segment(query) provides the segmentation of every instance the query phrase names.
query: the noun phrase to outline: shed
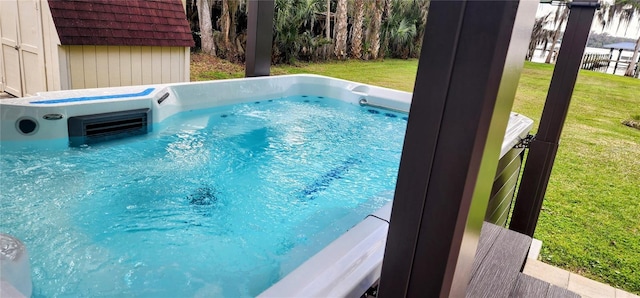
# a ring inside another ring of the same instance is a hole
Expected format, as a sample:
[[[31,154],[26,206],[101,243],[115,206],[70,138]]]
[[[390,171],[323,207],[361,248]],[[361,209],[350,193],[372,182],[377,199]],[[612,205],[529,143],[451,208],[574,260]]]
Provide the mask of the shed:
[[[27,96],[42,91],[163,83],[184,82],[189,81],[190,48],[194,43],[185,12],[185,2],[178,0],[134,0],[122,1],[100,0],[1,0],[0,5],[0,90],[16,96]]]

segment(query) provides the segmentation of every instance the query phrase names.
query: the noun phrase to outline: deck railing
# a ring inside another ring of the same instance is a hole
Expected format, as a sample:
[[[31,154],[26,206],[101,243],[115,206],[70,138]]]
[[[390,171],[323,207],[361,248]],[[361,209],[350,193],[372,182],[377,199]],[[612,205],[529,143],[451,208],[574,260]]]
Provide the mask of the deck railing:
[[[606,72],[608,68],[610,61],[610,55],[606,54],[586,53],[583,57],[581,65],[581,69]]]

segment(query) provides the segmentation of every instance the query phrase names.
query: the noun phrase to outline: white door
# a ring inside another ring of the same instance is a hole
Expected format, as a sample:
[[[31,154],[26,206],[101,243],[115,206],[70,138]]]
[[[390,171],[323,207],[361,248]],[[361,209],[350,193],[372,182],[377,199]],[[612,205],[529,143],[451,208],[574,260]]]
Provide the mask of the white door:
[[[0,22],[2,33],[2,48],[4,75],[6,82],[5,91],[16,96],[29,96],[41,91],[46,91],[46,83],[44,63],[44,56],[42,52],[42,31],[40,14],[37,0],[0,0],[0,11],[2,11],[2,18]]]
[[[20,62],[18,34],[18,8],[17,1],[12,1],[0,0],[0,12],[2,16],[0,19],[0,29],[2,32],[1,39],[3,67],[2,71],[5,82],[5,91],[15,96],[22,97],[22,87],[21,83],[22,79]]]
[[[20,41],[19,49],[21,61],[22,84],[24,95],[33,95],[37,92],[46,91],[46,82],[44,60],[44,55],[42,49],[42,27],[38,0],[17,0],[18,6],[19,25],[18,25]]]

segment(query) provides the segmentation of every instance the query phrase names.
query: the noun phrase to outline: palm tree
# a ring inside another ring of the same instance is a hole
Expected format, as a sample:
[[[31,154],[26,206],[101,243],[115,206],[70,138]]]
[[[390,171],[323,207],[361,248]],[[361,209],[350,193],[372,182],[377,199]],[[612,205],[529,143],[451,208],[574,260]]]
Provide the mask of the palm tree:
[[[330,47],[331,40],[327,39],[322,36],[314,36],[312,30],[313,26],[312,22],[315,21],[315,15],[325,8],[318,4],[323,0],[275,0],[274,30],[274,40],[272,57],[275,63],[294,63],[297,59],[312,60],[316,60],[318,56],[328,57],[321,53]]]
[[[398,4],[402,4],[400,1],[402,0],[384,0],[384,3],[382,11],[381,24],[381,28],[382,38],[380,48],[379,57],[385,58],[384,57],[389,48],[389,39],[390,37],[388,33],[390,31],[386,29],[388,29],[390,25],[390,20],[392,16],[392,12],[395,7],[393,1],[399,2]],[[407,3],[409,1],[403,1]]]
[[[351,55],[353,58],[360,59],[362,56],[362,41],[363,33],[364,11],[364,0],[354,0],[354,20],[352,25],[351,48]]]
[[[297,8],[302,16],[304,20],[303,25],[306,31],[307,26],[309,27],[308,31],[313,34],[314,30],[314,26],[316,21],[316,15],[322,11],[322,5],[324,0],[303,0]]]
[[[369,28],[367,32],[367,39],[369,46],[370,59],[377,59],[378,57],[380,46],[381,25],[384,0],[371,0],[370,2],[371,20]]]
[[[555,47],[560,37],[561,30],[564,23],[567,19],[569,14],[569,9],[564,6],[558,6],[554,17],[553,24],[557,24],[557,27],[552,37],[552,41],[550,50],[545,61],[547,64],[551,63],[552,58],[555,51]]]
[[[342,59],[346,58],[347,54],[347,49],[346,45],[347,39],[347,0],[338,0],[337,5],[336,13],[337,21],[334,30],[335,45],[334,54],[338,59]]]
[[[411,1],[403,0],[384,0],[384,8],[382,16],[381,34],[382,40],[378,57],[383,57],[388,54],[391,57],[405,59],[411,57],[417,57],[420,51],[430,0],[415,0]]]
[[[640,23],[640,0],[617,0],[611,5],[607,5],[603,11],[596,16],[604,28],[612,24],[614,19],[618,17],[618,25],[616,31],[617,33],[619,30],[621,25],[625,25],[625,34],[627,33],[628,27],[635,15]],[[629,66],[625,72],[625,76],[632,76],[636,66],[640,49],[640,36],[636,42],[635,48]]]
[[[532,32],[528,51],[526,56],[526,60],[530,61],[533,57],[536,47],[541,44],[545,44],[546,48],[546,43],[552,36],[554,32],[546,29],[545,28],[550,21],[549,18],[551,14],[550,13],[542,17],[536,18]]]
[[[300,49],[299,25],[296,21],[299,15],[297,13],[293,1],[285,0],[277,0],[275,3],[274,28],[273,56],[276,63],[282,62],[289,63],[294,61]]]
[[[430,0],[417,0],[418,4],[420,8],[421,20],[420,24],[417,28],[417,36],[418,38],[416,42],[419,50],[421,48],[423,40],[428,14],[429,9],[430,5]]]
[[[385,21],[383,28],[383,35],[386,42],[385,46],[389,55],[393,57],[406,58],[417,56],[419,47],[417,42],[420,38],[416,38],[417,34],[417,28],[421,26],[423,16],[421,12],[421,4],[416,1],[412,1],[394,0],[392,6],[393,11]]]
[[[390,32],[389,36],[390,42],[389,46],[394,55],[394,56],[406,59],[410,57],[415,56],[416,52],[416,44],[413,42],[416,35],[416,28],[415,23],[411,23],[406,19],[402,19],[396,28],[394,26],[394,30]]]
[[[317,60],[320,56],[324,59],[328,58],[325,47],[331,44],[331,40],[325,38],[323,34],[317,35],[314,34],[314,27],[317,20],[317,16],[326,12],[325,8],[326,2],[325,0],[299,0],[294,2],[293,0],[296,13],[299,17],[301,22],[301,26],[298,31],[300,34],[300,40],[299,40],[301,47],[297,58],[304,60]]]
[[[216,48],[214,40],[211,14],[212,4],[209,0],[196,0],[196,4],[198,12],[198,17],[200,30],[201,42],[201,50],[205,53],[215,56]]]
[[[389,18],[392,12],[393,8],[393,1],[395,0],[384,0],[383,13],[382,18],[384,19],[382,20]]]

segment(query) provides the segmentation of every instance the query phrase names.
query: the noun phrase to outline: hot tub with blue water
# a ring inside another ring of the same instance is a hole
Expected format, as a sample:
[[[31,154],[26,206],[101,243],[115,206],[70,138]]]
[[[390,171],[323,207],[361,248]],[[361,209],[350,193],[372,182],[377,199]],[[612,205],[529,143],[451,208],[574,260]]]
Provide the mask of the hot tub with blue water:
[[[408,93],[319,76],[298,75],[210,82],[67,91],[42,93],[35,97],[8,100],[1,103],[0,184],[0,231],[22,239],[29,252],[34,297],[77,296],[229,296],[354,295],[374,283],[379,271],[411,97]],[[531,120],[513,113],[503,146],[503,154],[531,129]]]

